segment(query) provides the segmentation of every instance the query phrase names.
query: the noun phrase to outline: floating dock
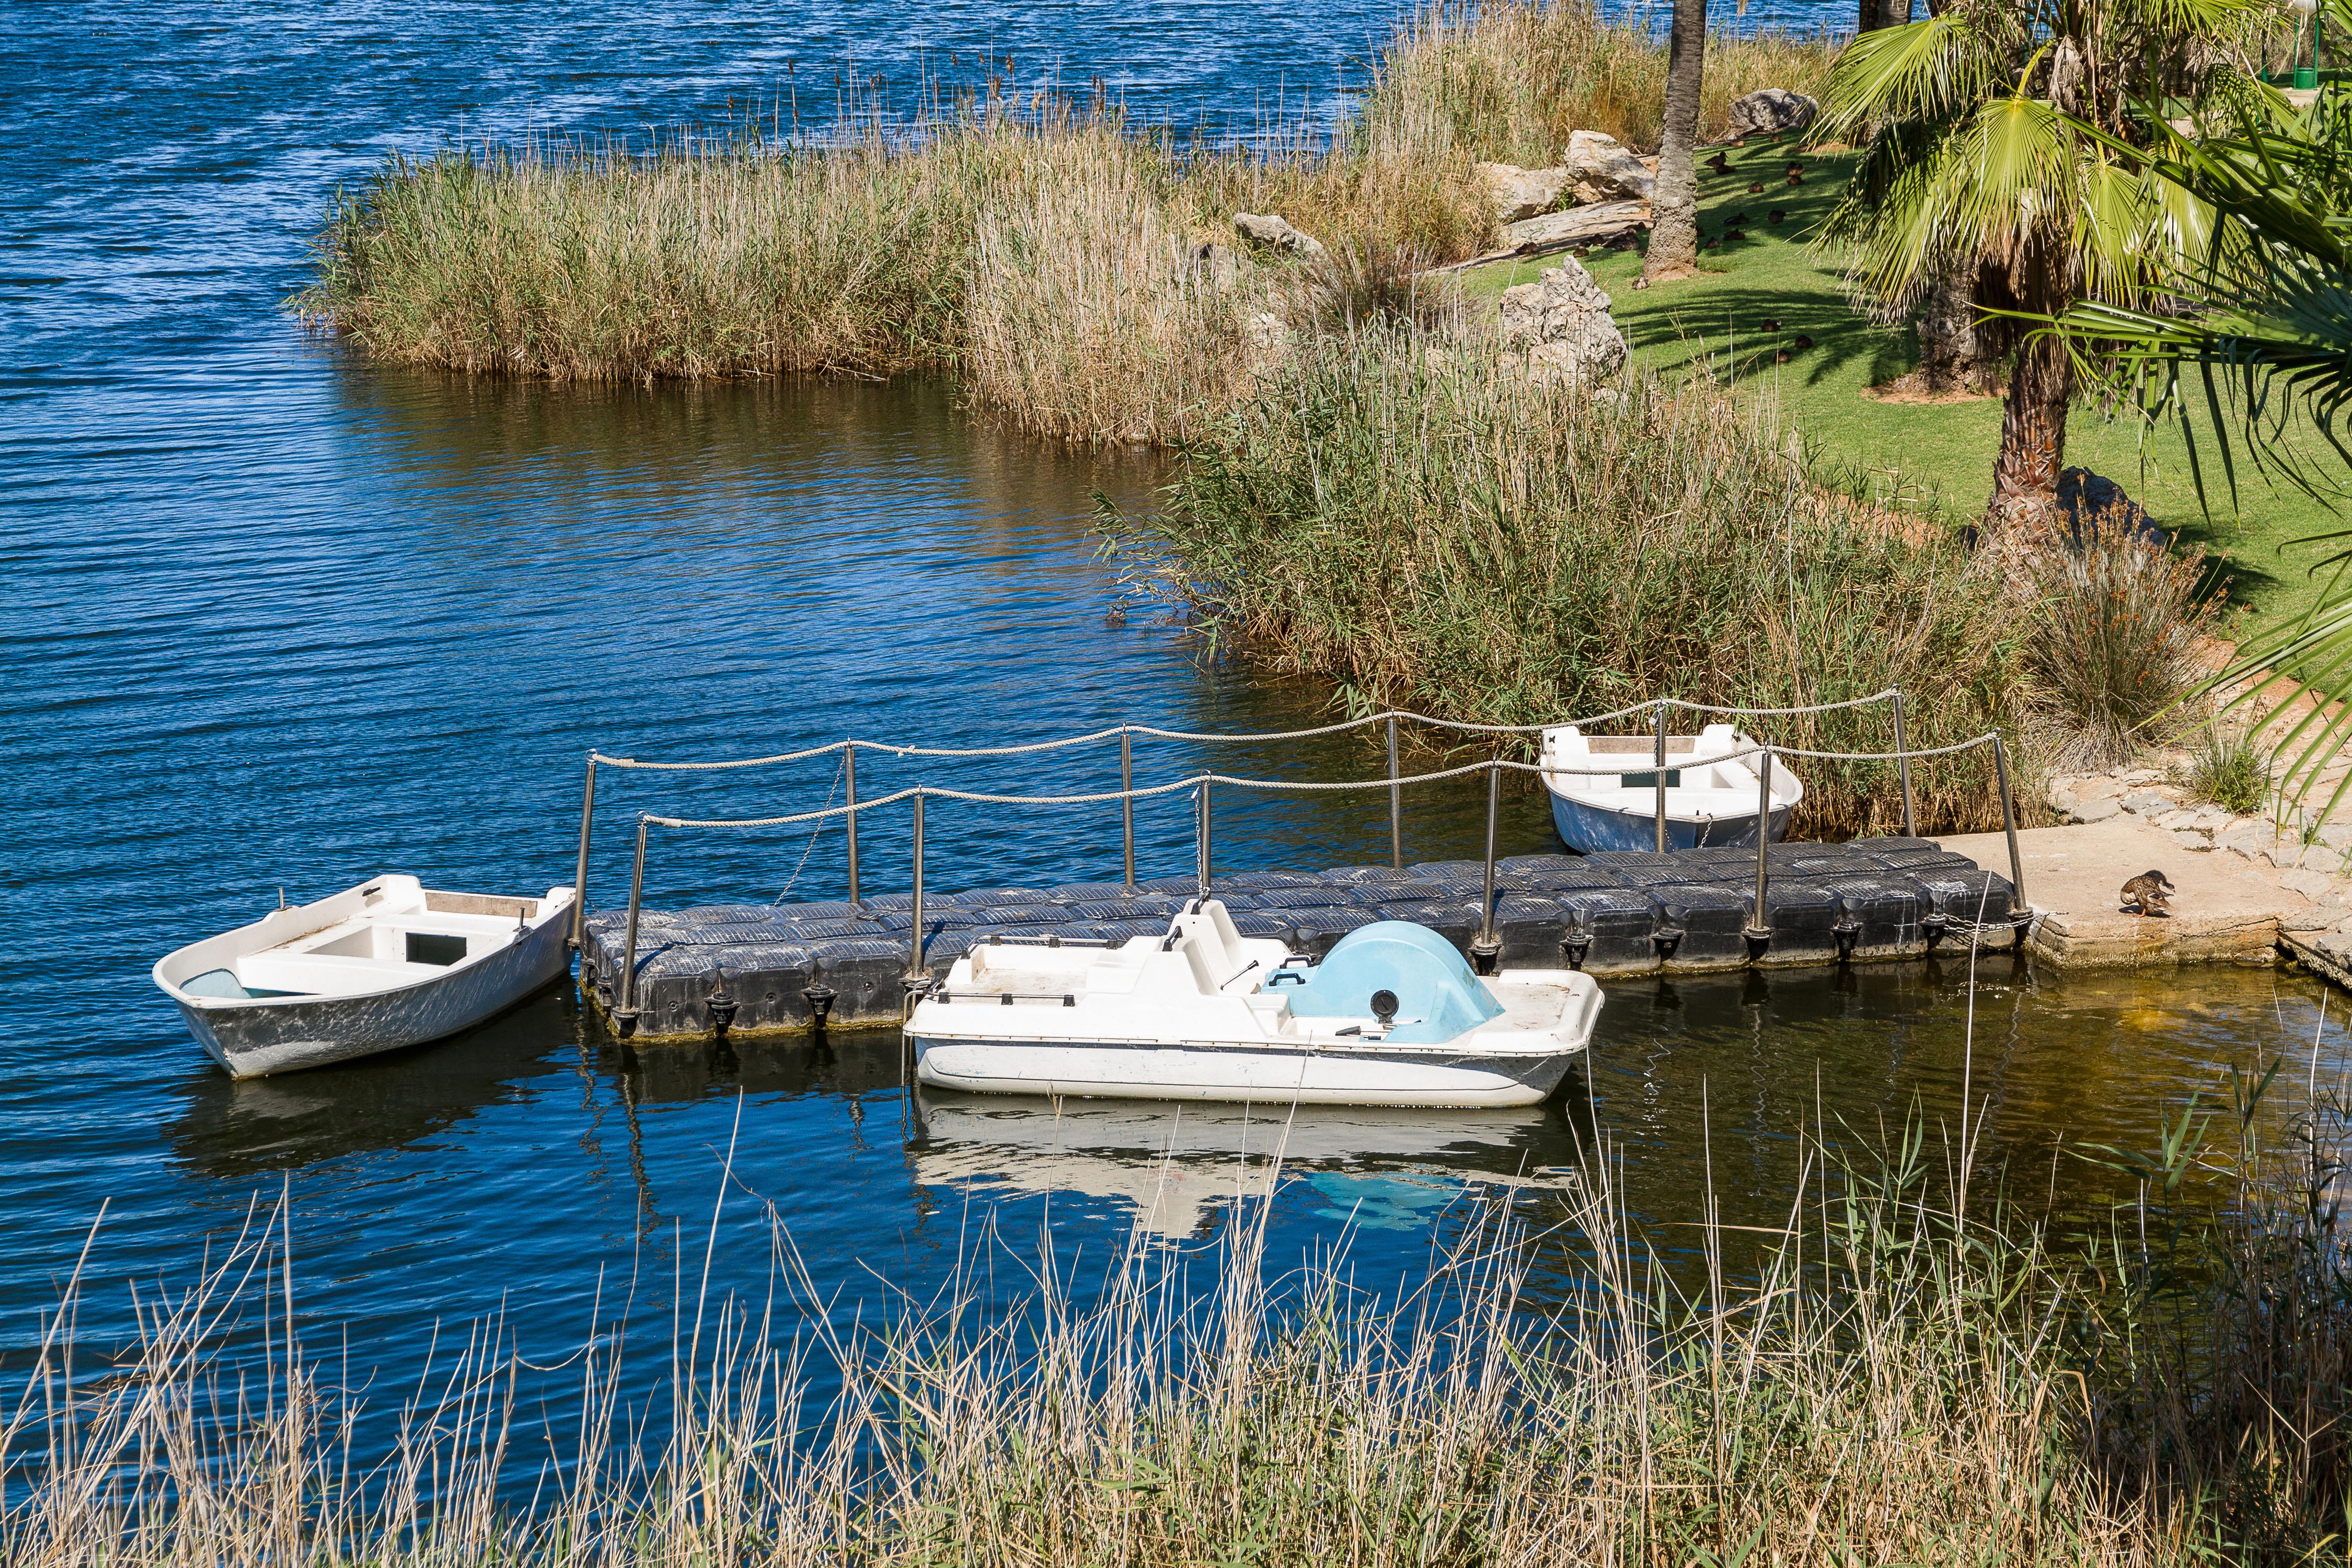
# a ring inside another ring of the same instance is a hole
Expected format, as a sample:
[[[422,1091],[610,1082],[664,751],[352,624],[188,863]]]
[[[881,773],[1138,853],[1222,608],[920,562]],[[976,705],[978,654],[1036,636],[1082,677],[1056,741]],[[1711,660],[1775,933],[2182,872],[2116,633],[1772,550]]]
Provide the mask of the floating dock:
[[[1574,967],[1608,977],[1914,959],[1995,928],[2002,947],[2023,935],[2009,879],[1925,838],[1890,837],[1834,844],[1772,844],[1759,910],[1754,847],[1510,857],[1494,863],[1492,931],[1503,969]],[[637,912],[635,1017],[614,1031],[652,1042],[900,1023],[910,994],[974,945],[996,940],[1118,943],[1166,931],[1171,916],[1202,891],[1196,877],[924,894],[919,936],[910,894],[800,904],[729,904]],[[1405,920],[1434,929],[1469,952],[1481,929],[1488,863],[1460,861],[1216,874],[1208,891],[1229,906],[1242,935],[1275,938],[1319,959],[1345,932],[1380,920]],[[609,910],[586,918],[581,942],[581,992],[609,1027],[627,942],[627,912]]]

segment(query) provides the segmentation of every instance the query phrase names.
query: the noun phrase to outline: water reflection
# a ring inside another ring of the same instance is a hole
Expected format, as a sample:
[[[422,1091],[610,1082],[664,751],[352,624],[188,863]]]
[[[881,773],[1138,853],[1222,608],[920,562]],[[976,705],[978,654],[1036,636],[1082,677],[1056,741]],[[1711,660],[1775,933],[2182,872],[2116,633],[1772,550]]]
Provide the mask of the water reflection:
[[[1421,1231],[1469,1184],[1517,1188],[1552,1184],[1551,1170],[1589,1146],[1591,1128],[1574,1100],[1538,1108],[1443,1112],[1318,1106],[1278,1108],[979,1097],[922,1089],[916,1094],[909,1152],[916,1181],[986,1194],[1068,1193],[1124,1202],[1140,1230],[1177,1240],[1207,1233],[1216,1213],[1240,1201],[1270,1197],[1285,1183],[1304,1183],[1323,1200],[1310,1214],[1360,1228]]]

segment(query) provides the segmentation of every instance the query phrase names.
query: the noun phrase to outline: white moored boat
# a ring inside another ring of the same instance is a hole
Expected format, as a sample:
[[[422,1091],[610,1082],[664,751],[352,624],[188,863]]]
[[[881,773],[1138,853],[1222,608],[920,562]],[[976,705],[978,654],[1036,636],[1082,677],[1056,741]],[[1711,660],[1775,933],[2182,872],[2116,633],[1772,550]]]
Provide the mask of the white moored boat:
[[[1542,731],[1543,765],[1581,771],[1618,764],[1631,769],[1622,773],[1557,773],[1544,774],[1559,834],[1570,848],[1580,852],[1655,849],[1658,817],[1654,735],[1587,736],[1574,725]],[[1665,808],[1668,848],[1755,846],[1759,806],[1758,742],[1727,724],[1707,725],[1698,736],[1669,735],[1666,742]],[[1784,837],[1790,813],[1803,796],[1799,777],[1776,758],[1770,768],[1769,840]]]
[[[1587,1048],[1602,997],[1591,977],[1566,970],[1518,971],[1483,979],[1435,932],[1404,922],[1379,922],[1347,933],[1318,966],[1289,953],[1281,942],[1239,937],[1223,902],[1189,903],[1162,937],[1138,937],[1118,947],[1001,942],[975,946],[916,1007],[906,1026],[922,1081],[934,1087],[984,1092],[1233,1101],[1453,1107],[1535,1104],[1549,1097]]]
[[[540,898],[495,897],[425,889],[415,877],[393,874],[306,905],[277,910],[261,921],[179,949],[153,966],[154,982],[177,1003],[197,1041],[236,1078],[249,1078],[319,1066],[440,1038],[482,1022],[553,983],[569,970],[565,934],[574,890],[557,886]]]

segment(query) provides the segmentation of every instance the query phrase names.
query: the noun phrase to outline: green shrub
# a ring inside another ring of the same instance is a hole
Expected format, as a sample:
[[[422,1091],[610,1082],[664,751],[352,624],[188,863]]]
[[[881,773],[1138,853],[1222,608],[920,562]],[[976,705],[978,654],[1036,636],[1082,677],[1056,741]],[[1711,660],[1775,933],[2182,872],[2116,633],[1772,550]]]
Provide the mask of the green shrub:
[[[1914,746],[1936,746],[2018,721],[2027,689],[2013,668],[2016,620],[1993,579],[1973,568],[1958,546],[1810,484],[1799,456],[1769,427],[1717,393],[1633,385],[1606,409],[1586,390],[1538,384],[1485,353],[1379,330],[1299,346],[1282,374],[1209,439],[1185,449],[1181,472],[1155,515],[1105,520],[1130,574],[1183,600],[1213,643],[1242,647],[1276,669],[1325,676],[1371,700],[1479,721],[1548,722],[1663,696],[1751,706],[1791,707],[1906,689]],[[1891,765],[1801,763],[1809,790],[1799,834],[1890,831],[1900,809]],[[1915,768],[1926,824],[1987,827],[2000,821],[1988,757],[1979,752]],[[1770,721],[1768,739],[1822,751],[1891,749],[1883,709]]]
[[[2187,779],[2188,786],[2199,796],[2242,816],[2257,814],[2266,804],[2271,784],[2268,761],[2248,735],[2208,731],[2191,758]]]
[[[2068,732],[2062,761],[2070,765],[2096,768],[2126,761],[2148,738],[2145,730],[2192,691],[2206,672],[2201,646],[2210,630],[2216,606],[2200,589],[2206,574],[2201,555],[2176,553],[2124,523],[2095,520],[2041,548],[2022,567],[2033,605],[2032,632],[2024,647],[2028,668]]]

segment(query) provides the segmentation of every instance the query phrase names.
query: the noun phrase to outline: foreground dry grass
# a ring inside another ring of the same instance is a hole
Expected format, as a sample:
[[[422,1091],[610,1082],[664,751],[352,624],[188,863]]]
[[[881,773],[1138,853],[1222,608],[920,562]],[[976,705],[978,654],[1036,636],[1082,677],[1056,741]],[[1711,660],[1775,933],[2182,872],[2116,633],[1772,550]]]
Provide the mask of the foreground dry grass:
[[[1268,1281],[1261,1225],[1243,1214],[1197,1267],[1139,1242],[1082,1306],[1072,1277],[1045,1268],[1034,1292],[998,1312],[960,1290],[867,1330],[832,1329],[778,1222],[779,1299],[767,1308],[709,1302],[671,1352],[670,1428],[637,1443],[618,1396],[618,1343],[583,1352],[576,1411],[534,1491],[516,1492],[511,1363],[490,1333],[435,1378],[387,1454],[354,1454],[350,1408],[275,1328],[267,1372],[239,1383],[223,1347],[289,1307],[268,1222],[184,1296],[150,1310],[142,1353],[68,1400],[67,1335],[43,1353],[7,1435],[15,1468],[0,1528],[6,1560],[44,1568],[243,1568],[298,1564],[1068,1563],[2086,1563],[2290,1562],[2341,1548],[2347,1307],[2332,1217],[2307,1205],[2318,1187],[2240,1190],[2231,1219],[2144,1205],[2087,1243],[2059,1245],[1998,1205],[1959,1221],[1969,1174],[1927,1162],[1917,1132],[1864,1175],[1811,1158],[1752,1276],[1738,1284],[1707,1215],[1705,1284],[1685,1295],[1624,1226],[1605,1160],[1563,1180],[1555,1199],[1474,1211],[1424,1284],[1391,1300],[1364,1294],[1337,1257]],[[2206,1151],[2183,1136],[2141,1173],[2158,1205]],[[842,1394],[817,1408],[806,1392],[815,1371],[838,1369]],[[1537,1254],[1553,1260],[1540,1303],[1528,1291]],[[786,1343],[777,1323],[818,1325]]]

